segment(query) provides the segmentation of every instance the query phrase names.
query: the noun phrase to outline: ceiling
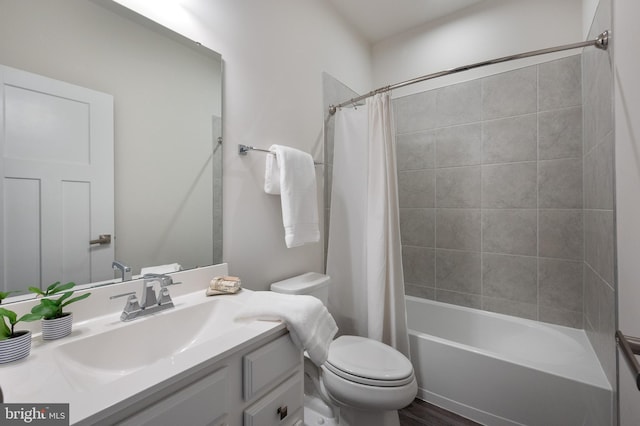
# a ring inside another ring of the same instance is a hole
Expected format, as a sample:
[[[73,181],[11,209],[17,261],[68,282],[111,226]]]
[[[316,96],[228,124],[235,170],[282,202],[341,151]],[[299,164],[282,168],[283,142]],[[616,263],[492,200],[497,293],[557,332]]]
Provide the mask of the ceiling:
[[[484,0],[329,0],[344,18],[371,43],[376,43],[386,38],[447,15],[477,3]]]

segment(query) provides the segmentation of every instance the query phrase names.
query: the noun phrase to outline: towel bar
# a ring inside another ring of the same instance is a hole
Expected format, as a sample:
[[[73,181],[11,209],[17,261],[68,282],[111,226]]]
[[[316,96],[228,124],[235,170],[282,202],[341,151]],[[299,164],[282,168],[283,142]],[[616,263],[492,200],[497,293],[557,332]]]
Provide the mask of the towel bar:
[[[273,154],[273,152],[269,150],[264,149],[246,145],[242,144],[238,144],[238,154],[241,155],[246,155],[250,151],[258,151]],[[324,163],[314,161],[314,165],[324,165]]]
[[[271,151],[265,149],[257,148],[255,147],[242,144],[238,144],[238,154],[241,155],[247,155],[248,152],[252,150],[264,152],[269,153],[271,153]]]
[[[626,361],[633,373],[638,390],[640,390],[640,365],[634,355],[640,355],[640,339],[634,337],[626,336],[618,329],[616,332],[616,339]]]

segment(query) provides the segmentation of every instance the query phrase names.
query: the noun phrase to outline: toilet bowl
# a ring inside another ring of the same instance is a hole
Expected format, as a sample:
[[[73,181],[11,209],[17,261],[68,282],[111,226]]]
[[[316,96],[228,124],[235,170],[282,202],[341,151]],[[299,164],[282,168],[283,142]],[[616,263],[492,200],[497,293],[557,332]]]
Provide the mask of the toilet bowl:
[[[406,406],[414,399],[417,393],[417,384],[411,362],[397,350],[383,343],[365,337],[344,335],[337,338],[330,344],[327,361],[319,367],[305,358],[305,424],[309,426],[320,424],[326,425],[335,424],[342,426],[399,426],[397,410]],[[271,285],[271,291],[289,294],[305,294],[317,297],[326,305],[330,280],[329,276],[317,273],[306,273]]]

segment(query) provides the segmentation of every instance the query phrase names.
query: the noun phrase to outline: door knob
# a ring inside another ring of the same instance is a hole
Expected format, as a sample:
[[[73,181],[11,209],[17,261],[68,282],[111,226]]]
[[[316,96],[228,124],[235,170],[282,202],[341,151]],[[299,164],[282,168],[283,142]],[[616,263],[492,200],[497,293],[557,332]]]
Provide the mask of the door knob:
[[[98,239],[90,240],[90,245],[94,245],[97,244],[101,245],[110,244],[111,242],[111,235],[109,234],[103,234],[99,235]]]

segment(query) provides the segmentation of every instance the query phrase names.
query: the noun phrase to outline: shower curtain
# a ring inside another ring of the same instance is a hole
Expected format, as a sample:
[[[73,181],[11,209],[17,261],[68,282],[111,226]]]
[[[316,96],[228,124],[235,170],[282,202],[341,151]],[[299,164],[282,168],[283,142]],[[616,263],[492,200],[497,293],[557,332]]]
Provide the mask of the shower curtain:
[[[329,308],[340,328],[340,334],[353,334],[369,337],[393,346],[408,357],[409,346],[406,322],[400,236],[395,145],[389,94],[384,93],[369,98],[365,106],[340,110],[336,115],[332,188],[327,259],[327,273],[332,279],[329,298]]]

